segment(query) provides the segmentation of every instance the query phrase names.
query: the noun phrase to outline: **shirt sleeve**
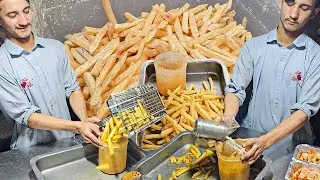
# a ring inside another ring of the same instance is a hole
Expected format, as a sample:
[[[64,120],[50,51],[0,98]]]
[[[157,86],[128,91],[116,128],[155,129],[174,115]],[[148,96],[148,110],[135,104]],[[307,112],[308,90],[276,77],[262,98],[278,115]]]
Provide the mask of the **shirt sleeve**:
[[[69,98],[74,91],[80,90],[80,88],[77,81],[76,75],[70,64],[65,50],[61,42],[60,45],[60,49],[62,56],[62,69],[64,82],[65,92],[66,97]]]
[[[245,90],[247,86],[248,86],[252,79],[253,73],[253,62],[251,54],[249,50],[248,44],[246,43],[241,50],[241,52],[234,69],[233,74],[231,78],[230,83],[226,88],[225,93],[231,93],[235,94],[238,98],[240,102],[239,102],[240,107],[242,105],[246,97],[246,93]]]
[[[296,104],[295,103],[291,109],[292,113],[298,110],[301,110],[307,115],[308,119],[309,119],[318,112],[318,111],[320,107],[320,61],[319,63],[320,57],[320,53],[319,53],[314,56],[314,57],[309,67],[308,71],[306,71],[304,80],[303,81],[302,87],[300,95]]]
[[[21,86],[11,77],[1,72],[0,77],[0,106],[3,113],[8,116],[14,120],[18,123],[26,125],[28,124],[28,120],[32,114],[36,112],[40,113],[40,109],[37,107],[31,104],[28,99]],[[4,69],[0,68],[1,71],[4,72]]]

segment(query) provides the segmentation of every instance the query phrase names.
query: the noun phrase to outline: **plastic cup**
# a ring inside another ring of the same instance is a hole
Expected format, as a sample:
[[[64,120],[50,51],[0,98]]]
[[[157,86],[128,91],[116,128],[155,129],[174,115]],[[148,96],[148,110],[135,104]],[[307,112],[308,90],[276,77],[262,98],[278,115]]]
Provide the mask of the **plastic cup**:
[[[239,156],[231,156],[231,154],[235,151],[232,147],[228,147],[224,142],[224,146],[221,152],[217,152],[218,159],[218,163],[220,179],[223,180],[249,180],[250,172],[250,165],[247,163],[243,164]]]
[[[116,144],[113,144],[114,151],[114,155],[110,155],[109,149],[108,147],[100,148],[99,151],[99,165],[103,165],[107,164],[108,165],[107,168],[106,168],[102,170],[101,171],[108,174],[117,174],[122,173],[125,169],[126,168],[127,152],[128,138],[124,137],[123,136],[120,140],[120,142]]]
[[[167,91],[168,89],[172,90],[178,87],[179,86],[181,86],[181,89],[185,89],[186,85],[186,75],[187,59],[181,54],[177,52],[168,51],[160,54],[156,57],[154,61],[156,73],[156,77],[157,87],[159,91],[162,95],[167,96]]]

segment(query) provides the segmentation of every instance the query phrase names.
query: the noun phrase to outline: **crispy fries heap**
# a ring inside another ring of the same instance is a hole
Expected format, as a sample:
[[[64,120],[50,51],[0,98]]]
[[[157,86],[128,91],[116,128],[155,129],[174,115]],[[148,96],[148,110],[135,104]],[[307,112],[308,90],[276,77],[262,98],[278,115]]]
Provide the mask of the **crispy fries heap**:
[[[224,105],[223,100],[224,96],[216,96],[213,84],[213,80],[209,77],[209,86],[204,80],[202,89],[200,91],[194,86],[192,84],[188,90],[181,90],[179,87],[172,91],[168,90],[168,97],[163,97],[164,104],[167,109],[167,116],[158,123],[151,126],[147,131],[152,133],[145,135],[143,140],[142,147],[144,149],[156,149],[167,142],[177,134],[186,130],[193,131],[195,124],[196,119],[200,117],[207,120],[219,120],[216,118],[223,114]]]
[[[236,60],[240,53],[240,48],[252,37],[251,33],[246,30],[247,21],[244,17],[242,24],[237,24],[234,19],[235,11],[230,11],[232,4],[232,0],[229,0],[226,4],[210,6],[207,4],[202,4],[192,8],[188,3],[177,9],[167,10],[165,4],[156,4],[152,7],[151,12],[142,12],[139,18],[130,13],[125,11],[124,16],[129,20],[124,23],[118,24],[111,7],[109,0],[103,0],[103,6],[110,21],[100,28],[88,27],[84,27],[82,32],[73,34],[66,35],[65,48],[71,65],[75,71],[80,85],[86,100],[89,117],[96,116],[102,119],[108,116],[109,110],[105,104],[111,94],[119,92],[123,90],[137,86],[139,83],[141,64],[148,59],[152,59],[160,53],[167,51],[177,51],[184,55],[188,60],[197,59],[216,58],[222,60],[228,68],[229,72],[232,72]],[[202,112],[205,108],[200,105],[196,105],[194,110],[205,118],[213,115]],[[210,103],[211,99],[208,99],[210,108]],[[185,129],[190,127],[182,127]]]

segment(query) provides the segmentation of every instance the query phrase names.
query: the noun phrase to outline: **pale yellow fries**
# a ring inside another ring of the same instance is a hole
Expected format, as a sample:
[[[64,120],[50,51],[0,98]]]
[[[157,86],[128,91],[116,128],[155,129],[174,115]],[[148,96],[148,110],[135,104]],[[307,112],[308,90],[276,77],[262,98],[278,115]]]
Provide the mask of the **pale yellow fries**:
[[[150,8],[151,12],[142,12],[140,17],[134,15],[128,12],[123,12],[128,22],[118,23],[112,9],[109,0],[101,0],[109,21],[103,26],[98,28],[85,26],[82,32],[73,34],[66,35],[65,47],[71,66],[75,71],[81,87],[87,101],[88,115],[93,116],[103,119],[109,114],[108,108],[104,107],[111,93],[119,92],[128,88],[136,87],[139,83],[139,78],[141,66],[147,59],[153,59],[160,53],[167,51],[177,51],[184,55],[188,60],[195,59],[217,58],[224,62],[231,74],[237,58],[244,43],[252,38],[252,34],[245,29],[249,23],[245,17],[242,22],[237,23],[234,18],[236,12],[230,9],[232,6],[232,0],[228,0],[224,5],[217,4],[211,6],[207,4],[201,4],[195,7],[191,7],[188,3],[177,9],[168,10],[165,4],[156,4]],[[181,128],[176,126],[173,133],[183,129],[191,130],[193,121],[190,117],[195,118],[199,116],[206,118],[212,117],[219,113],[214,110],[212,104],[216,104],[210,98],[207,103],[194,98],[191,108],[189,105],[192,102],[184,95],[172,93],[183,99],[183,102],[178,101],[181,99],[174,99],[174,102],[179,102],[182,107],[176,111],[180,111],[175,114],[175,119],[180,117],[184,123],[180,124]],[[84,77],[85,72],[90,72],[95,82],[95,88],[92,84],[87,84]],[[183,104],[186,100],[190,103]],[[208,106],[213,109],[208,111]],[[186,115],[191,111],[190,116]]]
[[[143,149],[156,149],[167,142],[177,134],[184,131],[193,131],[195,124],[196,119],[201,118],[208,120],[214,120],[222,114],[224,109],[223,100],[223,96],[219,96],[215,95],[214,85],[211,77],[207,80],[209,80],[209,84],[204,81],[202,86],[204,87],[199,90],[194,86],[192,84],[188,90],[184,90],[179,87],[172,91],[168,90],[168,96],[163,98],[164,103],[167,110],[167,116],[160,122],[151,126],[147,132],[150,132],[150,134],[145,135],[143,139],[142,146]]]

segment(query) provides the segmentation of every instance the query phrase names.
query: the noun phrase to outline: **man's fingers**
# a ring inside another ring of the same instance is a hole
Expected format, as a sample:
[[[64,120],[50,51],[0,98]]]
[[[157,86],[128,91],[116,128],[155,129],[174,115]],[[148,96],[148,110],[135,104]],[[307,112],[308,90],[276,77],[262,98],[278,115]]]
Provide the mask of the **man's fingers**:
[[[255,142],[255,139],[254,138],[251,138],[243,140],[246,142],[243,143],[243,147],[245,147],[245,148],[249,146],[253,146]]]
[[[259,148],[255,153],[253,157],[251,159],[250,157],[249,163],[250,165],[254,163],[260,156],[261,155],[261,151]]]
[[[90,132],[89,134],[88,132],[86,136],[90,139],[92,143],[97,144],[99,146],[103,146],[103,144],[95,135]]]
[[[241,157],[242,161],[246,162],[247,161],[252,158],[257,150],[257,146],[256,145],[252,145],[254,146],[246,153]]]
[[[86,136],[82,136],[85,142],[85,143],[90,144],[88,143],[92,143],[90,139],[89,140]]]
[[[95,124],[91,124],[91,128],[94,133],[98,136],[102,135],[101,134],[100,129],[99,131],[99,126]]]
[[[100,119],[95,116],[88,118],[89,121],[93,123],[96,123],[101,121],[101,119]]]

